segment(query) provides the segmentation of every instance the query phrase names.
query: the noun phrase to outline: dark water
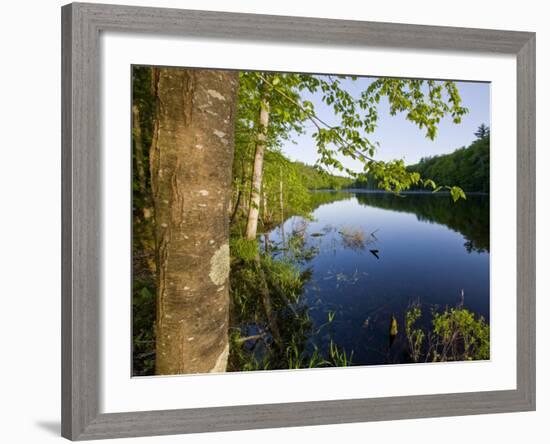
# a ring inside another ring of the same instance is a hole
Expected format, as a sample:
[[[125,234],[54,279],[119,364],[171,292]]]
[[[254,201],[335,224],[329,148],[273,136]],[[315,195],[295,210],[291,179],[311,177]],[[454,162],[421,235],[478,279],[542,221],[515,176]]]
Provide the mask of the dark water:
[[[490,312],[489,265],[489,196],[469,196],[467,201],[453,203],[448,195],[418,194],[401,197],[383,193],[354,192],[350,193],[335,193],[332,197],[335,201],[320,205],[313,213],[314,220],[309,222],[297,217],[287,220],[284,227],[287,240],[293,233],[305,232],[306,246],[315,247],[316,255],[300,266],[311,271],[302,300],[307,305],[310,317],[317,328],[326,325],[310,338],[309,345],[326,349],[331,339],[348,353],[353,350],[353,364],[360,365],[406,362],[406,339],[404,333],[404,314],[412,302],[420,302],[423,312],[422,323],[429,328],[431,321],[431,310],[454,306],[460,303],[463,290],[465,307],[488,320]],[[399,333],[390,350],[388,344],[388,332],[392,314],[398,320]],[[281,228],[276,228],[270,235],[271,241],[281,242]],[[334,321],[326,326],[329,313],[334,313]]]

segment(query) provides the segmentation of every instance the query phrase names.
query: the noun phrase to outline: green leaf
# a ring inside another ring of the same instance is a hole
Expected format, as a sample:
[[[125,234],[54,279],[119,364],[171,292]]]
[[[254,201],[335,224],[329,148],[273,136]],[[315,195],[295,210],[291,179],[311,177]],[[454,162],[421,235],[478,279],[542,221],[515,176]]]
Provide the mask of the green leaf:
[[[452,187],[451,187],[450,191],[453,201],[456,202],[461,198],[466,199],[466,196],[464,192],[460,187],[454,186]]]
[[[424,179],[424,183],[425,187],[431,186],[433,190],[434,188],[434,191],[436,187],[437,187],[435,182],[431,179]]]

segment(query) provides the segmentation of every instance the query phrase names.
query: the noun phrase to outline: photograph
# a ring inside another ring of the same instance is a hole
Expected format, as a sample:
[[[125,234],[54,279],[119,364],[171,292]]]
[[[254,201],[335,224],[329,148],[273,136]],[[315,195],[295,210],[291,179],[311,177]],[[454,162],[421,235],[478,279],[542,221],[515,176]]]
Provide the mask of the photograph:
[[[550,372],[545,316],[550,310],[550,273],[545,273],[544,255],[550,243],[549,190],[550,134],[543,125],[550,117],[545,101],[550,85],[550,28],[544,2],[529,0],[511,8],[495,0],[446,6],[432,0],[383,2],[288,0],[265,2],[214,0],[45,1],[5,2],[2,36],[5,65],[2,115],[3,265],[3,413],[2,442],[10,444],[119,441],[125,444],[251,444],[371,442],[415,444],[514,443],[549,434],[550,386],[543,377]]]
[[[132,155],[132,264],[132,377],[230,372],[294,370],[352,366],[423,365],[491,360],[490,197],[491,82],[448,79],[401,78],[378,76],[259,71],[132,65],[131,109]]]

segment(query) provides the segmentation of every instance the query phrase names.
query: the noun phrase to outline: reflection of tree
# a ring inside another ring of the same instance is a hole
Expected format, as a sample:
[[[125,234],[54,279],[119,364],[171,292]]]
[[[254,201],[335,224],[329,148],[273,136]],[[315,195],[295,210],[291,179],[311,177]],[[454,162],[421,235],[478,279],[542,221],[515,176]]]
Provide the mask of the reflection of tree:
[[[357,193],[356,198],[361,205],[376,207],[401,212],[414,213],[420,221],[425,221],[442,224],[464,236],[465,240],[465,247],[468,252],[489,252],[489,197],[484,195],[468,195],[467,200],[463,200],[453,203],[448,195],[420,194],[409,194],[401,197],[386,193]]]
[[[260,264],[242,257],[233,259],[230,276],[231,282],[232,310],[230,322],[231,340],[228,371],[237,371],[323,367],[351,365],[352,351],[350,355],[332,340],[318,347],[312,340],[331,325],[336,314],[332,312],[328,312],[328,322],[320,326],[315,325],[309,315],[310,308],[303,296],[305,287],[312,277],[312,267],[304,267],[318,252],[317,248],[306,246],[306,237],[307,221],[296,223],[288,239],[288,247],[284,258],[277,259],[269,253],[260,254]],[[273,333],[273,325],[258,294],[258,287],[265,285],[270,299],[273,319],[281,335],[278,341]],[[257,266],[262,267],[263,277],[258,274]]]
[[[286,206],[287,210],[284,215],[285,222],[295,216],[310,217],[313,212],[318,208],[323,205],[329,204],[337,201],[353,199],[354,194],[349,192],[333,191],[311,191],[308,195],[308,199],[303,201],[299,206]],[[270,232],[278,223],[272,222],[274,223],[264,223],[264,231]]]
[[[337,191],[331,192],[322,191],[318,192],[313,190],[310,194],[310,200],[308,210],[312,212],[321,206],[327,204],[343,200],[348,200],[353,197],[353,193]]]

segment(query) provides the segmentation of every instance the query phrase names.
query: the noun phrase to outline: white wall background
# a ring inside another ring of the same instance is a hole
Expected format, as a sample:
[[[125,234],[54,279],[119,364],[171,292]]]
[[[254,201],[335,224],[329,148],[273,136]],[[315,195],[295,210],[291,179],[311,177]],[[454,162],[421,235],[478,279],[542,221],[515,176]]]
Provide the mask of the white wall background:
[[[59,442],[60,388],[60,20],[60,6],[64,3],[57,0],[6,2],[2,5],[0,24],[0,210],[0,403],[3,420],[0,435],[3,442],[18,443]],[[275,2],[255,2],[244,0],[193,0],[121,1],[128,4],[304,16],[533,31],[537,32],[538,126],[538,267],[538,328],[538,412],[298,428],[130,439],[124,442],[157,443],[214,443],[222,440],[227,443],[334,442],[404,442],[411,443],[516,442],[527,439],[542,442],[547,439],[550,408],[550,390],[547,375],[550,371],[550,359],[546,350],[550,331],[545,322],[549,309],[549,275],[546,271],[545,252],[550,245],[548,232],[543,228],[550,223],[546,192],[550,185],[550,176],[544,169],[550,160],[548,149],[550,139],[543,123],[550,120],[550,114],[544,104],[549,98],[550,62],[550,28],[544,1],[524,0],[519,3],[506,0],[445,2],[433,0],[366,2],[350,0],[279,0]]]

